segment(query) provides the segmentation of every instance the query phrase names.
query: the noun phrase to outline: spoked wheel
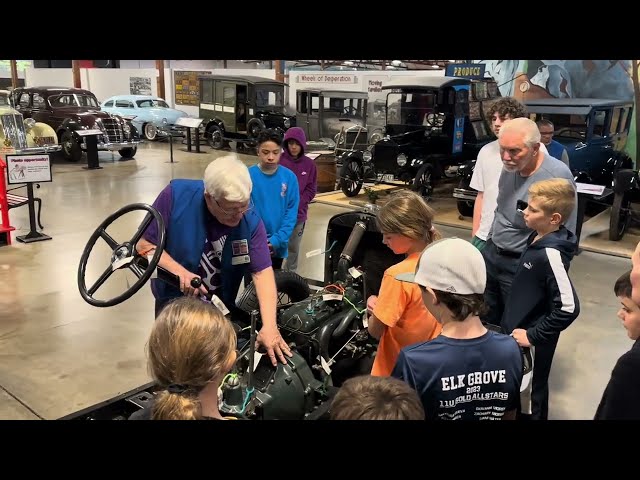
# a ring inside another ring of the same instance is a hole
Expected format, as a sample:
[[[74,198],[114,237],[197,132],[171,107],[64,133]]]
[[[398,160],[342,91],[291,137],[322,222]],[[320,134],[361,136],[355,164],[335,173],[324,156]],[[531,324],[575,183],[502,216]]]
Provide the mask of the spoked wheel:
[[[91,236],[82,254],[78,271],[78,288],[83,299],[88,303],[97,307],[108,307],[116,305],[128,299],[140,289],[149,279],[156,268],[165,246],[165,232],[163,219],[159,212],[152,206],[140,203],[136,203],[124,207],[114,213],[104,220]],[[136,282],[120,295],[108,300],[99,300],[93,297],[114,271],[125,268],[131,270],[138,278]],[[102,238],[112,251],[111,259],[108,266],[91,287],[87,288],[86,283],[86,274],[88,258],[98,238]],[[148,212],[144,219],[131,239],[119,244],[106,230],[115,220],[126,214],[137,210],[143,210]],[[139,255],[136,250],[135,246],[153,220],[157,221],[158,229],[158,243],[153,256],[150,260]]]
[[[222,130],[218,126],[214,125],[209,128],[207,132],[207,141],[209,145],[212,149],[221,149],[225,147],[225,142],[223,138]]]
[[[629,223],[631,215],[631,202],[628,196],[624,195],[624,193],[616,193],[615,195],[610,217],[609,240],[615,241],[619,241],[623,236]]]
[[[360,162],[352,157],[345,160],[340,172],[340,187],[343,193],[348,197],[352,197],[357,195],[362,187],[364,179],[362,166]]]
[[[433,167],[431,164],[424,164],[418,171],[414,180],[413,190],[420,194],[422,197],[426,198],[430,197],[433,191],[432,179]]]

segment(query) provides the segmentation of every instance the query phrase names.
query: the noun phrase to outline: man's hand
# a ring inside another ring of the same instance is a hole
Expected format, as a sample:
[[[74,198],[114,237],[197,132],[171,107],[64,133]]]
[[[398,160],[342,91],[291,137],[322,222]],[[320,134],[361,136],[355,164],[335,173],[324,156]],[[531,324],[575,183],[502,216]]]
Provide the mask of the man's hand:
[[[191,286],[191,282],[193,278],[200,278],[199,276],[185,269],[183,269],[178,275],[180,279],[180,291],[186,296],[190,296],[205,295],[207,292],[207,290],[203,283],[199,288],[196,289]]]
[[[371,295],[367,300],[367,314],[372,315],[378,300],[378,296],[374,295]]]
[[[275,254],[274,248],[273,247],[271,243],[269,242],[268,241],[268,245],[269,251],[271,256],[274,256]]]
[[[264,327],[258,332],[257,342],[265,348],[273,366],[277,366],[276,354],[283,364],[287,363],[284,354],[292,358],[292,353],[289,347],[280,334],[279,330],[275,328]]]
[[[511,334],[511,335],[517,342],[521,347],[531,347],[531,345],[528,339],[526,332],[526,330],[522,329],[515,329]]]

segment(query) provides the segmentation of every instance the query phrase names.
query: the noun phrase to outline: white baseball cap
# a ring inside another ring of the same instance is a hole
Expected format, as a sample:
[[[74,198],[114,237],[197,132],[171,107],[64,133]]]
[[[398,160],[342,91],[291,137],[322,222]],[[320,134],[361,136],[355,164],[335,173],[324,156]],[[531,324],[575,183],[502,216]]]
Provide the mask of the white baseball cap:
[[[398,274],[395,278],[401,281],[413,283],[435,290],[464,295],[484,293],[486,284],[486,267],[484,259],[479,250],[466,240],[454,237],[440,240],[428,245],[420,256],[415,273]]]

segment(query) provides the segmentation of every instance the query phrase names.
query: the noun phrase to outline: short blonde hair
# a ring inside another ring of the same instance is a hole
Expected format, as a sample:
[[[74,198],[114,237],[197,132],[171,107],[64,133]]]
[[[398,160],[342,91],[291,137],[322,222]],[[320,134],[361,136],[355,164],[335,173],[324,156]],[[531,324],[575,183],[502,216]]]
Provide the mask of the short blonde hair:
[[[234,154],[230,154],[213,160],[205,169],[204,176],[205,191],[218,200],[225,200],[231,202],[248,202],[252,191],[252,182],[247,166]]]
[[[549,215],[556,213],[561,214],[562,224],[566,221],[573,211],[576,205],[575,197],[576,193],[574,186],[569,180],[561,178],[554,178],[536,182],[531,185],[528,191],[530,196],[540,201],[542,210]]]

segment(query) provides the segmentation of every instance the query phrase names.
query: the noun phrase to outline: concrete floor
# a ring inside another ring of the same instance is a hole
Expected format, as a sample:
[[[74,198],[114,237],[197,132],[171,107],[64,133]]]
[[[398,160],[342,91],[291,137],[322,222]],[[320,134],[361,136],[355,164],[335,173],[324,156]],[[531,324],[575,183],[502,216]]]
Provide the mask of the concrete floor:
[[[134,160],[120,161],[118,154],[100,153],[101,170],[84,170],[82,166],[54,159],[52,183],[44,183],[36,194],[43,199],[43,230],[52,240],[28,244],[15,241],[15,235],[25,235],[29,230],[28,208],[11,210],[11,222],[17,229],[11,246],[0,247],[0,415],[0,419],[56,419],[138,387],[150,381],[147,373],[144,348],[153,320],[153,298],[147,285],[123,304],[108,308],[93,307],[83,301],[78,291],[77,274],[80,257],[89,237],[103,220],[123,206],[138,202],[151,203],[171,178],[200,178],[207,164],[224,152],[186,153],[182,145],[174,145],[174,163],[169,163],[169,146],[163,142],[141,145]],[[584,252],[573,261],[571,275],[582,304],[582,314],[561,337],[551,375],[550,417],[554,419],[592,419],[615,360],[632,346],[615,314],[619,305],[612,291],[614,280],[631,265],[628,259]],[[327,222],[331,216],[345,210],[334,206],[312,203],[301,252],[324,247]],[[131,212],[107,229],[116,240],[123,241],[133,235],[144,214]],[[109,251],[100,239],[88,263],[87,284],[91,283],[107,266]],[[298,273],[308,278],[323,280],[323,256],[302,257]],[[132,274],[126,279],[114,274],[100,290],[101,295],[112,297],[123,291],[127,282],[135,280]],[[469,232],[460,228],[440,227],[445,235],[468,238]],[[240,155],[248,165],[256,163],[256,157]]]

